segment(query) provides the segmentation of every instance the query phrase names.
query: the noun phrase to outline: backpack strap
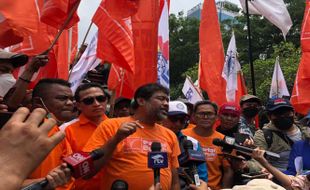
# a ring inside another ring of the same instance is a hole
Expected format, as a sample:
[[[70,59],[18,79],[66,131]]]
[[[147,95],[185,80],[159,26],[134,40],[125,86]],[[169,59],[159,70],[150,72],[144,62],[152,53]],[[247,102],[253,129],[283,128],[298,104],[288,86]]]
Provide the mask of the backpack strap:
[[[262,130],[264,135],[265,140],[267,144],[268,150],[270,148],[273,141],[273,135],[272,130],[267,129],[263,128]]]
[[[262,129],[264,134],[265,139],[268,146],[268,148],[270,148],[273,141],[273,133],[274,133],[278,136],[289,145],[292,146],[294,143],[287,135],[279,131],[268,129]]]

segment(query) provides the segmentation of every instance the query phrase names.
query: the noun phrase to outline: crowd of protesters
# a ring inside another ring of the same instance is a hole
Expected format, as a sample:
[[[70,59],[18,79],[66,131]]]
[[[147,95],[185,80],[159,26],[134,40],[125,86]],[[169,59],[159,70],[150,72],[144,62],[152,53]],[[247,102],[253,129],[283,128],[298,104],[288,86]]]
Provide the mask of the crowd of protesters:
[[[239,103],[229,102],[219,105],[207,100],[198,102],[194,105],[183,99],[169,100],[169,90],[159,84],[154,83],[141,86],[136,91],[132,99],[122,97],[112,98],[110,92],[100,84],[90,80],[80,85],[74,93],[70,90],[70,83],[61,79],[41,79],[30,92],[28,88],[34,74],[48,62],[47,56],[43,55],[34,57],[20,76],[16,80],[12,74],[15,69],[28,63],[28,56],[21,54],[15,54],[0,50],[0,108],[1,120],[0,143],[1,151],[0,162],[3,166],[0,171],[0,184],[8,190],[19,189],[47,180],[41,189],[92,190],[110,190],[116,180],[123,180],[129,189],[137,190],[158,189],[171,190],[186,189],[210,190],[227,189],[309,189],[310,185],[308,173],[310,169],[310,144],[309,115],[298,120],[290,101],[282,98],[269,99],[265,106],[259,97],[244,94]],[[62,159],[76,152],[91,152],[98,149],[104,153],[102,157],[94,161],[94,171],[84,178],[74,179],[68,165]],[[187,171],[180,165],[178,156],[185,151],[184,145],[187,140],[192,142],[193,150],[203,152],[206,161],[196,165],[201,185],[196,186],[188,182]],[[168,167],[160,170],[160,183],[154,185],[153,170],[147,167],[151,144],[156,141],[161,143],[162,151],[167,152]],[[237,145],[254,149],[252,153],[224,148],[213,144],[214,139],[224,139],[233,137]],[[263,158],[266,150],[280,155],[280,158]],[[267,115],[265,119],[260,119],[259,114]]]

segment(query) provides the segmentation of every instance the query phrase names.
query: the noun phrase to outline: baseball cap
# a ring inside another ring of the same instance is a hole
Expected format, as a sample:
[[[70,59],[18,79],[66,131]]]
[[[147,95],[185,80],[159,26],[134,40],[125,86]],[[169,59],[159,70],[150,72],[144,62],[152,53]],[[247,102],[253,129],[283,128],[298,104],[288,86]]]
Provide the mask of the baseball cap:
[[[220,108],[219,111],[219,115],[227,113],[232,114],[238,116],[240,116],[241,112],[239,105],[235,104],[237,103],[231,102],[226,102],[228,103],[224,103]]]
[[[14,68],[20,67],[24,65],[28,62],[28,56],[24,54],[20,54],[16,53],[8,52],[2,49],[0,49],[0,62],[3,61],[7,62],[12,64]]]
[[[280,108],[289,108],[293,110],[293,106],[291,104],[289,100],[281,98],[276,98],[278,99],[270,99],[267,104],[266,106],[266,110],[270,112],[274,111]]]
[[[128,102],[128,105],[130,105],[131,101],[132,100],[124,97],[120,97],[115,100],[115,104],[113,105],[117,106],[119,103],[124,102]]]
[[[188,115],[188,112],[187,107],[183,102],[179,101],[170,101],[169,103],[169,107],[168,116],[181,115],[181,114],[186,115]]]
[[[240,100],[240,105],[241,105],[245,102],[256,102],[260,104],[261,106],[261,100],[256,96],[248,94],[247,94],[243,96],[242,96]]]

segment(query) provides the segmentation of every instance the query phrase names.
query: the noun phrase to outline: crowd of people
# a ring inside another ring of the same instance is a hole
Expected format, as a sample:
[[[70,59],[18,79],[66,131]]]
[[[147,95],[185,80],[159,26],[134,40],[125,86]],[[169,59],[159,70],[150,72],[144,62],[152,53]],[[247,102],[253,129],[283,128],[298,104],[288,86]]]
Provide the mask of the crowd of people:
[[[169,90],[157,83],[145,84],[136,90],[133,99],[121,97],[115,98],[100,84],[90,81],[81,84],[73,94],[68,82],[61,79],[42,78],[32,90],[28,90],[31,79],[37,70],[48,62],[47,55],[40,55],[33,58],[17,80],[11,75],[15,69],[26,64],[29,58],[22,54],[15,54],[0,50],[0,111],[2,127],[0,131],[0,162],[2,166],[0,173],[2,186],[9,190],[21,189],[39,183],[42,189],[73,190],[111,190],[116,180],[123,180],[129,189],[138,190],[157,189],[171,190],[185,189],[210,190],[227,189],[249,189],[253,188],[270,189],[310,189],[308,172],[310,168],[310,147],[309,143],[310,135],[309,121],[310,115],[298,118],[289,100],[281,98],[270,99],[265,106],[260,98],[250,94],[242,96],[240,103],[228,102],[220,105],[208,100],[199,101],[194,105],[183,99],[169,100]],[[103,155],[92,162],[94,171],[81,178],[72,178],[72,168],[62,159],[77,152],[89,153],[99,149]],[[160,169],[160,183],[154,184],[153,170],[148,167],[148,156],[153,142],[160,142],[162,151],[167,153],[168,167]],[[191,142],[194,151],[202,152],[205,160],[196,164],[199,183],[192,178],[187,169],[179,160],[181,154],[187,151],[185,144]],[[228,140],[233,139],[233,143],[254,150],[249,152],[232,149],[233,146],[217,146],[213,144],[214,139]],[[265,150],[278,154],[279,158],[264,158]]]

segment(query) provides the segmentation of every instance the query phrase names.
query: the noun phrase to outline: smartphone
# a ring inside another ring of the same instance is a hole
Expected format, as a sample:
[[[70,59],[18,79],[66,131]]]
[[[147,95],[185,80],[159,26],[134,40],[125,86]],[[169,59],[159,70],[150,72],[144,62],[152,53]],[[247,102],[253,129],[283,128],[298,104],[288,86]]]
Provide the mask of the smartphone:
[[[11,117],[13,114],[13,112],[0,112],[0,129],[4,126]]]
[[[265,178],[269,175],[268,173],[256,172],[252,173],[241,174],[242,177],[250,179]]]

